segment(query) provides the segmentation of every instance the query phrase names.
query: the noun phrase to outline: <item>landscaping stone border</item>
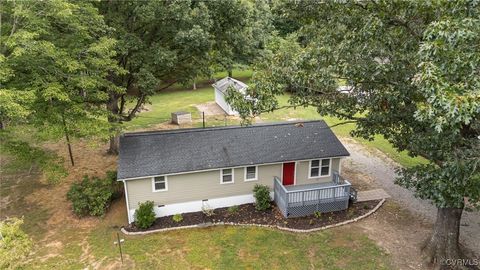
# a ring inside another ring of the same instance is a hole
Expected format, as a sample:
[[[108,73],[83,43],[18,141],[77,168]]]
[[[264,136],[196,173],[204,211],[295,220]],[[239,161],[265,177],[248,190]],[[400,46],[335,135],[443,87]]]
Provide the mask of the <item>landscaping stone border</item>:
[[[126,231],[122,226],[121,232],[126,235],[144,235],[153,233],[177,230],[196,228],[203,228],[217,226],[223,226],[228,225],[232,226],[257,227],[269,228],[298,233],[307,233],[319,231],[341,226],[356,222],[360,220],[369,216],[377,211],[384,203],[387,199],[382,199],[374,208],[365,214],[361,216],[348,220],[338,223],[316,228],[304,230],[305,229],[297,229],[285,227],[280,226],[276,225],[250,224],[242,224],[230,222],[225,222],[205,223],[194,225],[185,226],[168,228],[152,230],[149,231],[131,232]]]

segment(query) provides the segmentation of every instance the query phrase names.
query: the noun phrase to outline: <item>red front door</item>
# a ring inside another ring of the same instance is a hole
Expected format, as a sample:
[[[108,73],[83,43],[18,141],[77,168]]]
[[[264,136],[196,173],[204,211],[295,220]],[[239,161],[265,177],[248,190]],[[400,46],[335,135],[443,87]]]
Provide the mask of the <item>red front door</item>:
[[[284,163],[283,166],[283,176],[282,181],[284,186],[291,185],[295,184],[294,183],[295,167],[295,162],[290,162],[292,163]]]

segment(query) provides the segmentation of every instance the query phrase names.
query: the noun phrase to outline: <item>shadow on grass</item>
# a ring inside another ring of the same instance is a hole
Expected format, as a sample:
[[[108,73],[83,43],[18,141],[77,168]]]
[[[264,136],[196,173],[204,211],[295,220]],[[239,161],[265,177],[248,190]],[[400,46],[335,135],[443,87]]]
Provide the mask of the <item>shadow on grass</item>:
[[[2,199],[2,203],[0,207],[0,220],[9,217],[24,217],[24,223],[21,228],[34,240],[39,240],[44,236],[47,230],[46,221],[50,218],[51,214],[48,210],[41,207],[37,204],[27,199],[29,195],[40,189],[49,187],[48,185],[40,182],[42,175],[36,166],[27,164],[22,164],[15,160],[4,163],[5,157],[5,153],[0,153],[2,157],[2,164],[0,192],[0,196]]]

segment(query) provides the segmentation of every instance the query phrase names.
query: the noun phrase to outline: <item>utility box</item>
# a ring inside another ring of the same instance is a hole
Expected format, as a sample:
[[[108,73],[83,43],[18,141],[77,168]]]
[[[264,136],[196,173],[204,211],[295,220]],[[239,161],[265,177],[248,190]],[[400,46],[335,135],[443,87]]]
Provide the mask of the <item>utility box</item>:
[[[172,123],[175,124],[180,125],[191,124],[192,122],[191,113],[187,112],[173,112],[172,114],[171,112]]]

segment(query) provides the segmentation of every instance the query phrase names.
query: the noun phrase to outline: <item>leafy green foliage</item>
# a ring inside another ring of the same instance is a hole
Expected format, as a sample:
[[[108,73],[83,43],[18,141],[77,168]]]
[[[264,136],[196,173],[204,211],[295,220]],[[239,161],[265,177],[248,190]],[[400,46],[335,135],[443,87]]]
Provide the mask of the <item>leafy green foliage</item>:
[[[177,223],[181,222],[182,220],[183,222],[183,218],[182,214],[175,214],[172,218],[173,221]]]
[[[106,120],[107,113],[104,103],[109,98],[105,90],[115,88],[107,79],[108,75],[122,72],[113,59],[115,41],[104,36],[111,30],[105,24],[91,2],[73,2],[60,0],[39,2],[34,5],[24,1],[8,1],[2,4],[2,33],[9,33],[1,36],[0,49],[1,73],[6,75],[0,84],[0,99],[7,101],[0,106],[1,120],[22,118],[41,127],[41,131],[57,138],[67,133],[75,137],[93,136],[104,137],[111,131]]]
[[[84,176],[83,181],[74,183],[67,194],[67,198],[72,202],[72,207],[75,214],[81,217],[88,215],[93,216],[103,216],[111,202],[115,198],[120,196],[121,192],[121,185],[116,180],[116,172],[108,172],[106,178],[102,179],[95,177],[89,178],[88,176]]]
[[[318,211],[315,211],[314,213],[314,217],[318,219],[320,219],[322,216],[322,212]]]
[[[108,77],[121,91],[110,91],[108,106],[110,111],[109,122],[114,123],[132,120],[144,104],[149,102],[151,96],[175,83],[186,84],[194,82],[201,77],[212,77],[213,71],[221,69],[231,71],[236,64],[249,64],[262,53],[265,41],[268,39],[271,28],[269,5],[263,1],[252,2],[236,0],[227,2],[209,1],[171,1],[167,2],[149,1],[128,2],[124,1],[100,1],[98,7],[108,25],[117,30],[111,32],[116,41],[117,63],[128,72]]]
[[[26,233],[22,231],[21,226],[23,223],[23,219],[13,218],[8,218],[0,222],[0,269],[16,269],[21,268],[24,263],[25,259],[31,251],[33,244],[31,239]]]
[[[211,22],[208,11],[202,2],[194,4],[187,1],[173,1],[169,2],[147,1],[130,2],[126,1],[104,1],[98,3],[98,7],[107,24],[117,30],[110,32],[112,37],[118,40],[114,48],[118,51],[116,59],[118,65],[125,69],[126,73],[119,73],[109,77],[110,81],[116,85],[121,91],[113,89],[109,93],[110,122],[119,122],[131,120],[150,96],[154,94],[164,83],[169,84],[177,82],[185,83],[191,81],[198,76],[208,73],[208,53],[211,47],[209,29]],[[132,104],[133,108],[127,108],[128,103]]]
[[[417,195],[430,200],[439,207],[463,207],[463,198],[467,197],[474,201],[479,201],[477,180],[479,172],[480,100],[478,93],[479,83],[478,69],[480,53],[478,46],[470,46],[479,42],[478,2],[444,2],[431,5],[423,2],[396,2],[334,3],[297,2],[285,1],[280,9],[287,11],[286,16],[299,22],[302,26],[299,30],[285,37],[271,40],[267,47],[269,52],[258,65],[248,93],[255,101],[244,100],[240,95],[228,94],[227,98],[245,119],[281,108],[276,97],[288,91],[290,96],[288,107],[314,106],[320,115],[328,115],[357,124],[351,134],[369,140],[381,133],[398,151],[407,150],[411,156],[421,155],[431,163],[402,170],[398,183],[416,190]],[[345,84],[350,87],[339,91],[339,84]]]
[[[139,207],[135,210],[134,218],[135,216],[135,225],[140,228],[142,229],[146,229],[150,227],[154,222],[156,218],[155,216],[154,207],[154,202],[152,201],[145,201],[147,202],[139,203]]]
[[[227,210],[229,214],[234,214],[238,212],[239,211],[239,207],[238,205],[234,205],[234,206],[229,207]]]
[[[264,211],[270,208],[271,206],[270,190],[268,186],[264,185],[256,184],[254,187],[253,191],[255,199],[255,208],[260,211]]]
[[[255,1],[251,3],[247,1],[236,0],[227,2],[213,1],[204,1],[212,17],[211,34],[213,43],[211,52],[213,65],[218,69],[222,69],[231,72],[235,64],[250,64],[257,58],[262,55],[265,44],[267,43],[273,30],[272,21],[272,16],[270,10],[270,6],[264,1]]]
[[[424,250],[433,262],[458,258],[460,254],[458,240],[460,214],[464,207],[465,197],[473,205],[480,205],[480,165],[480,122],[479,69],[480,47],[471,45],[479,43],[480,12],[479,3],[470,1],[430,2],[415,1],[330,2],[321,3],[304,1],[297,2],[285,1],[283,5],[288,17],[299,22],[302,26],[299,30],[269,45],[270,53],[266,53],[263,62],[259,63],[248,93],[255,101],[250,103],[241,97],[228,94],[227,100],[240,112],[244,119],[279,108],[276,96],[290,91],[289,107],[315,106],[319,114],[333,116],[357,125],[351,134],[371,141],[379,133],[400,152],[406,150],[412,156],[422,156],[430,163],[399,170],[398,184],[413,189],[417,196],[432,201],[439,209],[434,235],[445,235],[445,237],[432,237]],[[339,88],[340,84],[348,87]]]

